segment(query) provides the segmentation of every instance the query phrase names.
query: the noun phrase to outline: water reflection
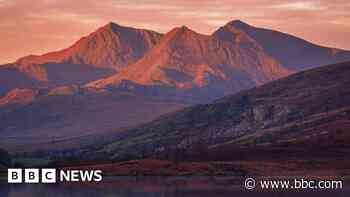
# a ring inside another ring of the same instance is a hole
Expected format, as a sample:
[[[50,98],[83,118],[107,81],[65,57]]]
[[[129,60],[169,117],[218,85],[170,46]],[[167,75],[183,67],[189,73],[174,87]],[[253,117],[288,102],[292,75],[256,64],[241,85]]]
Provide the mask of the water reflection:
[[[306,197],[324,197],[328,196],[337,197],[344,197],[350,194],[349,190],[330,191],[306,192],[285,192],[281,193],[273,192],[249,192],[242,189],[239,183],[240,180],[227,178],[197,177],[190,178],[170,177],[166,178],[162,177],[133,178],[129,177],[120,177],[111,179],[104,180],[103,183],[95,184],[73,184],[17,184],[0,183],[0,197],[100,197],[185,197],[253,197],[257,196],[262,197],[287,197],[291,196]]]

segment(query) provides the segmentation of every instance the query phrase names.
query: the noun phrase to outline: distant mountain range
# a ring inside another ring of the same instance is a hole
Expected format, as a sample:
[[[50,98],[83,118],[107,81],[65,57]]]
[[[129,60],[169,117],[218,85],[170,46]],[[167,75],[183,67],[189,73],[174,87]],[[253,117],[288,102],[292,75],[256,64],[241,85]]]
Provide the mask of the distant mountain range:
[[[153,31],[122,26],[112,23],[107,24],[91,34],[81,39],[67,49],[38,56],[30,56],[24,57],[13,63],[0,66],[0,115],[1,145],[23,150],[23,147],[49,144],[53,141],[63,141],[67,139],[100,133],[118,128],[131,126],[149,121],[159,116],[193,104],[206,103],[227,95],[285,77],[293,73],[318,66],[350,60],[350,52],[338,49],[322,47],[281,32],[254,27],[236,19],[226,24],[211,35],[202,35],[186,27],[178,27],[163,35]],[[15,144],[23,144],[21,148]]]

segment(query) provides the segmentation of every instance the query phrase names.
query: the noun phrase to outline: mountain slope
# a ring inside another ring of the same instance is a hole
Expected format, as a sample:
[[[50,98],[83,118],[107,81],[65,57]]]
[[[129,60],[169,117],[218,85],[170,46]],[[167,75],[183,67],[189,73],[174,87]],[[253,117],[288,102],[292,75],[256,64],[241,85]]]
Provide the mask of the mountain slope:
[[[111,77],[90,83],[87,87],[102,88],[112,86],[117,86],[124,81],[131,81],[138,84],[146,86],[167,86],[182,89],[194,89],[198,88],[207,89],[209,96],[211,91],[217,91],[221,90],[221,96],[230,93],[249,87],[262,84],[275,79],[286,76],[292,72],[283,68],[277,61],[254,46],[243,47],[234,42],[230,42],[222,41],[213,37],[199,34],[185,27],[181,27],[174,29],[165,35],[156,46],[139,61]]]
[[[0,95],[3,95],[9,92],[10,90],[18,88],[35,88],[33,89],[52,88],[64,85],[82,85],[91,81],[96,80],[100,78],[107,77],[112,75],[116,72],[114,70],[107,68],[97,68],[90,65],[68,64],[45,63],[47,64],[36,65],[32,65],[25,67],[18,67],[15,65],[8,65],[0,67]]]
[[[122,128],[150,121],[159,116],[179,109],[189,104],[181,102],[160,100],[156,98],[152,98],[146,95],[136,95],[132,92],[124,91],[120,91],[114,92],[106,90],[102,90],[95,92],[74,86],[63,86],[52,89],[37,91],[26,89],[17,89],[13,90],[0,100],[0,130],[1,136],[0,141],[1,147],[5,148],[10,151],[18,151],[55,150],[70,148],[78,148],[81,144],[78,140],[65,146],[63,144],[69,140],[91,135],[96,136],[101,135],[117,127]],[[94,143],[98,142],[92,137]]]
[[[126,155],[138,157],[142,155],[151,155],[177,149],[191,150],[199,145],[214,150],[218,147],[232,146],[236,147],[247,147],[263,145],[290,146],[301,148],[309,144],[307,147],[321,147],[335,148],[348,147],[350,136],[346,131],[349,127],[350,109],[350,62],[327,66],[295,74],[286,78],[275,81],[262,86],[220,99],[211,104],[193,106],[177,112],[162,117],[157,120],[123,132],[115,142],[106,146],[102,151],[110,154],[112,158],[122,158]],[[319,144],[320,140],[326,140],[326,144]],[[231,153],[219,153],[227,156]]]
[[[11,66],[7,65],[5,65],[0,67],[0,96],[1,96],[6,93],[15,88],[18,88],[33,87],[37,86],[41,83],[36,80],[29,77],[25,74],[21,72],[20,72],[15,68]]]
[[[286,68],[299,71],[323,65],[333,64],[350,60],[350,51],[332,48],[322,47],[299,38],[288,34],[272,30],[252,26],[239,20],[234,20],[214,32],[213,36],[227,40],[238,40],[245,36],[247,41],[248,39],[254,41],[256,45],[263,49],[270,55],[280,62]]]

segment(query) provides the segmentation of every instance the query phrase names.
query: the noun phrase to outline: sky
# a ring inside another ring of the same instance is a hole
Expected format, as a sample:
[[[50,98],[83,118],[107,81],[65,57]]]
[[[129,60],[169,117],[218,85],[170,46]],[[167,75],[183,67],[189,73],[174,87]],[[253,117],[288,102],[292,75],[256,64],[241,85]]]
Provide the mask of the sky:
[[[150,29],[163,33],[170,31],[174,27],[185,25],[199,33],[210,34],[221,26],[232,20],[238,19],[255,26],[267,28],[289,33],[321,45],[346,49],[350,49],[350,0],[344,0],[168,0],[34,0],[0,0],[0,63],[12,62],[21,57],[31,54],[40,54],[68,47],[80,38],[92,32],[111,21],[121,25]]]

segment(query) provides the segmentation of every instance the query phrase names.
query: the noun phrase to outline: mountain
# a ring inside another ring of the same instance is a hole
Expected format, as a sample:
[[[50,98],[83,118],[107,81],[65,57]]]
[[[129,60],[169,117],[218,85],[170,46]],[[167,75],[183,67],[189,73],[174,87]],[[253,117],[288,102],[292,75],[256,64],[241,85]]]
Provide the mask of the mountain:
[[[2,66],[0,66],[0,80],[1,84],[0,89],[0,95],[4,95],[13,89],[20,88],[18,89],[27,88],[41,89],[44,88],[54,88],[58,86],[67,85],[82,85],[91,81],[96,80],[100,78],[107,77],[112,75],[116,72],[114,70],[107,68],[97,68],[93,66],[89,65],[85,65],[62,63],[46,63],[44,64],[36,65],[31,65],[23,67],[14,64]]]
[[[338,49],[322,47],[285,33],[255,27],[238,20],[234,20],[221,27],[211,35],[203,35],[195,32],[184,26],[176,28],[164,35],[157,45],[153,48],[141,59],[115,75],[88,83],[87,87],[96,88],[116,87],[129,82],[143,86],[161,86],[170,87],[188,92],[192,95],[203,93],[202,99],[207,101],[248,88],[261,85],[265,83],[288,75],[294,72],[324,65],[350,60],[350,52]]]
[[[62,85],[81,85],[94,81],[87,86],[98,88],[116,86],[123,81],[130,81],[142,86],[148,86],[152,85],[172,87],[179,89],[192,89],[189,94],[197,94],[204,89],[208,92],[212,92],[209,97],[214,98],[246,88],[261,84],[288,74],[292,72],[306,69],[322,65],[331,64],[350,59],[350,52],[338,49],[321,47],[291,35],[271,30],[255,27],[235,19],[219,29],[211,35],[201,35],[185,27],[176,28],[170,32],[162,39],[163,35],[150,30],[132,28],[110,23],[104,26],[87,36],[82,38],[71,46],[62,50],[41,55],[30,55],[19,59],[15,62],[7,65],[0,66],[0,74],[1,78],[0,95],[3,95],[14,88],[34,88],[43,87],[50,88]],[[119,74],[114,74],[129,66],[131,67]],[[200,91],[194,90],[200,88]]]
[[[199,34],[186,27],[180,27],[174,29],[165,35],[155,47],[141,59],[113,76],[90,83],[86,86],[96,88],[101,88],[117,86],[124,81],[130,81],[145,86],[162,86],[173,87],[179,89],[193,89],[200,88],[207,91],[209,97],[212,92],[221,91],[220,96],[246,88],[262,84],[288,75],[292,72],[284,68],[276,60],[254,45],[248,45],[242,46],[241,43],[217,39],[215,37]]]
[[[244,148],[253,148],[258,153],[250,152],[250,154],[259,157],[260,152],[273,157],[273,152],[279,151],[287,153],[286,156],[302,153],[303,157],[310,157],[310,152],[316,155],[329,154],[335,156],[348,154],[350,137],[347,131],[350,127],[350,77],[350,61],[339,64],[321,67],[292,75],[286,78],[280,79],[259,87],[243,91],[231,96],[224,97],[209,104],[197,105],[163,116],[158,119],[143,125],[121,132],[115,142],[104,146],[99,152],[104,153],[115,159],[121,159],[132,156],[136,158],[158,155],[179,149],[189,153],[200,146],[209,152],[201,158],[225,160],[229,160],[235,155],[245,157],[244,152],[238,152]],[[268,149],[272,147],[279,149]]]
[[[121,26],[114,23],[109,23],[87,36],[82,38],[71,46],[60,51],[48,53],[40,56],[32,55],[24,57],[11,64],[0,67],[0,75],[7,75],[10,71],[15,80],[8,80],[8,85],[5,84],[2,88],[2,94],[13,88],[17,88],[38,87],[33,84],[49,85],[52,86],[72,84],[81,84],[104,77],[106,77],[112,74],[139,59],[159,41],[161,34],[147,30]],[[16,82],[16,80],[21,80],[26,82],[20,83]]]
[[[213,33],[213,36],[227,40],[245,40],[245,42],[252,42],[257,46],[262,49],[277,60],[279,62],[286,68],[298,71],[308,69],[319,66],[333,64],[350,60],[350,52],[344,50],[319,46],[289,34],[267,29],[252,26],[239,20],[235,20],[228,23]]]
[[[96,31],[87,36],[82,38],[70,47],[60,51],[48,53],[40,56],[28,56],[19,59],[16,63],[21,66],[25,66],[34,64],[55,63],[61,63],[78,64],[91,65],[102,68],[111,68],[118,70],[139,59],[158,42],[161,37],[161,34],[149,30],[130,28],[132,27],[124,27],[112,22],[100,28]]]
[[[289,39],[285,42],[275,39],[279,37],[288,37],[288,35],[265,30],[271,34],[264,43],[259,29],[238,21],[234,21],[221,28],[212,35],[202,35],[186,27],[178,27],[164,35],[147,30],[141,30],[110,23],[64,50],[43,55],[23,58],[14,63],[0,67],[0,132],[2,136],[0,143],[9,150],[27,151],[48,148],[54,149],[66,148],[62,143],[73,149],[79,147],[79,139],[91,136],[91,141],[97,141],[93,136],[110,132],[117,128],[127,128],[153,120],[160,116],[194,104],[208,103],[223,96],[270,82],[287,76],[298,70],[299,63],[304,68],[313,67],[318,65],[304,66],[315,60],[322,64],[339,59],[329,59],[327,54],[321,53],[303,57],[310,51],[303,51],[303,55],[292,52],[288,49],[301,50],[300,39]],[[291,58],[280,59],[279,50],[286,54],[291,53]],[[307,43],[314,46],[311,51],[318,51],[320,47]]]

